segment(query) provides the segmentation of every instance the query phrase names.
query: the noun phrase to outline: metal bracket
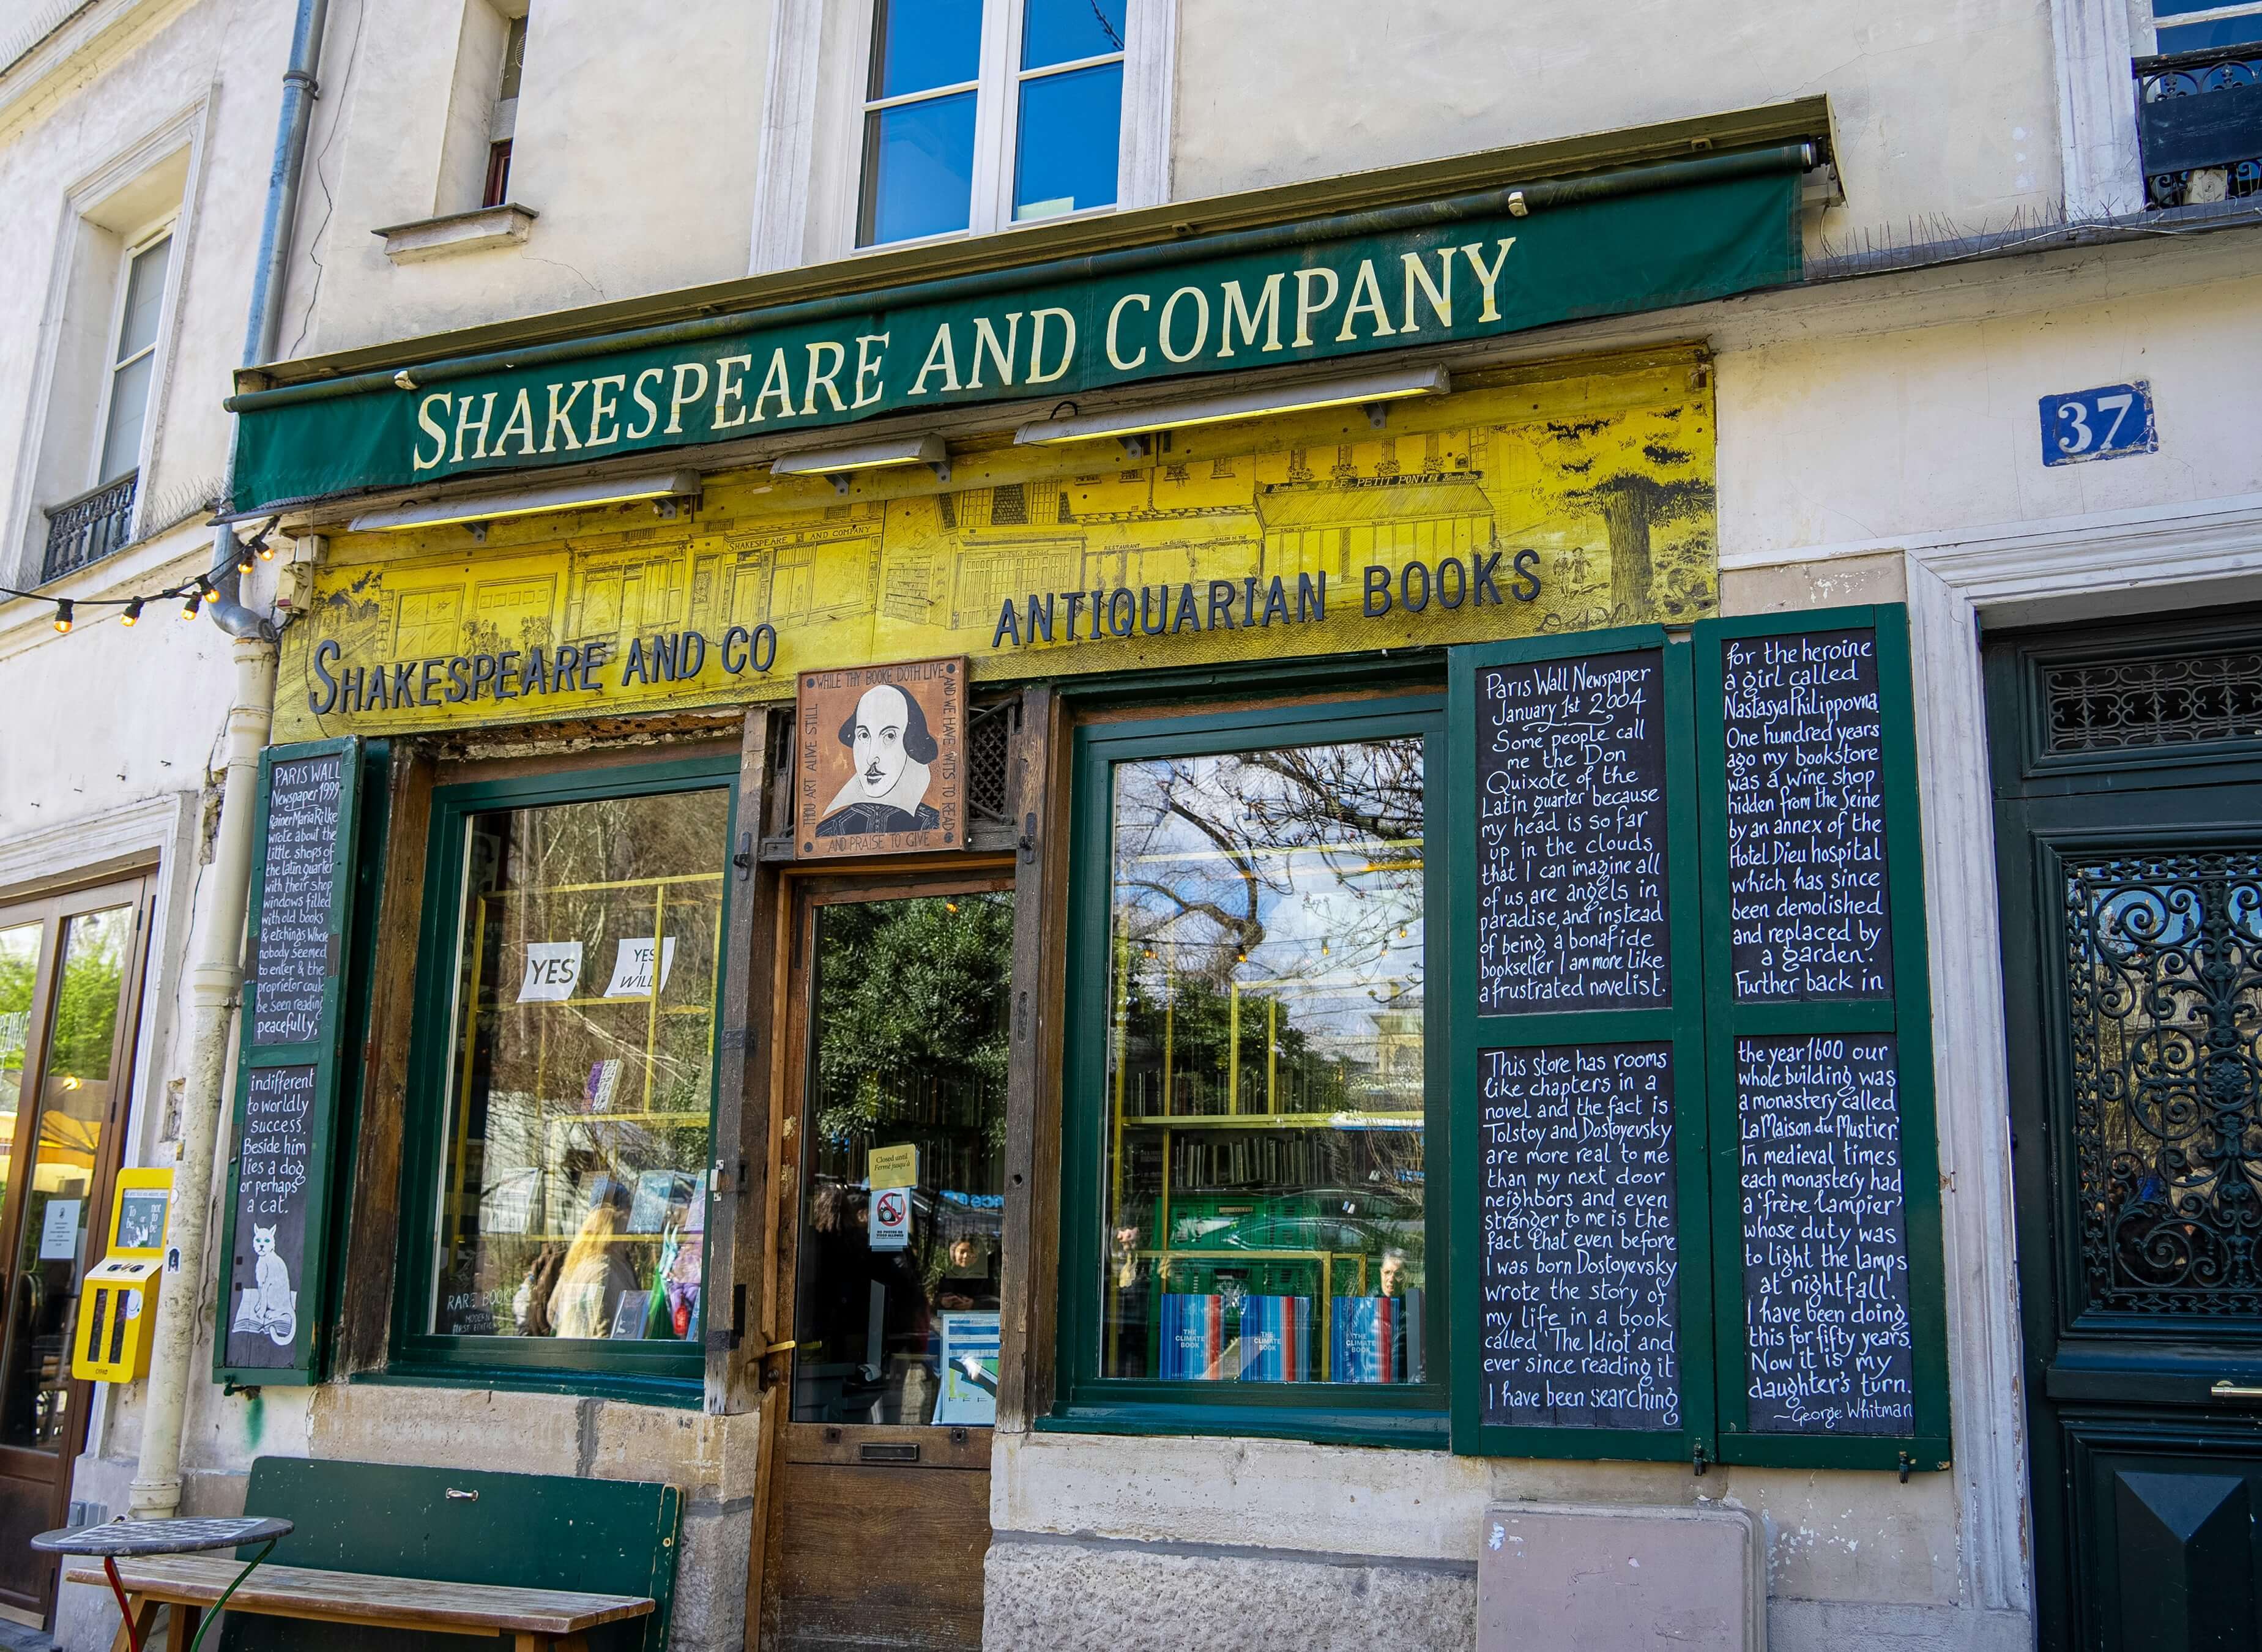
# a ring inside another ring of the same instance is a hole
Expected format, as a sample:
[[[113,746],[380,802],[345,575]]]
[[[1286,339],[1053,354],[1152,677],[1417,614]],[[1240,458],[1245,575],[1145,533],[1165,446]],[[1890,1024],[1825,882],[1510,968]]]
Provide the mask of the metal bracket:
[[[741,833],[738,848],[731,858],[732,863],[738,870],[741,881],[750,875],[755,864],[754,840],[753,832]]]
[[[1371,427],[1376,429],[1382,429],[1387,427],[1387,403],[1377,401],[1364,404],[1364,411]]]
[[[1701,1440],[1696,1443],[1693,1452],[1693,1472],[1695,1476],[1701,1477],[1706,1474],[1710,1466],[1704,1446]]]
[[[848,474],[845,473],[833,473],[828,478],[838,494],[845,495],[849,492],[850,481]]]
[[[474,522],[467,524],[468,530],[474,543],[483,545],[488,540],[488,524],[485,522]]]
[[[1034,812],[1027,812],[1025,816],[1022,832],[1016,843],[1021,862],[1025,864],[1034,864],[1037,857],[1037,818]]]
[[[1151,451],[1152,438],[1150,435],[1144,433],[1120,436],[1119,439],[1127,458],[1137,458],[1147,457]]]
[[[1900,1483],[1905,1484],[1908,1483],[1914,1461],[1911,1454],[1905,1451],[1898,1453],[1898,1479]]]

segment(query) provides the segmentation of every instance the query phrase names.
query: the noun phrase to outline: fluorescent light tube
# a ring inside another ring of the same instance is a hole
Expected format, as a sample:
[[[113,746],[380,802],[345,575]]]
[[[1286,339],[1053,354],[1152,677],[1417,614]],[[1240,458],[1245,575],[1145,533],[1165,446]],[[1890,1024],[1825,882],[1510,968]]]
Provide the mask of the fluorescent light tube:
[[[590,481],[491,494],[453,497],[428,503],[370,512],[352,518],[349,531],[395,531],[443,525],[486,523],[508,517],[645,501],[672,501],[696,496],[700,480],[695,473],[681,472],[659,475]]]
[[[773,474],[829,476],[834,479],[836,488],[845,493],[849,473],[910,465],[925,465],[933,471],[940,480],[950,480],[947,444],[940,436],[930,434],[847,444],[789,454],[772,461]]]
[[[1365,405],[1450,392],[1450,373],[1443,367],[1422,367],[1290,385],[1033,423],[1016,430],[1017,444],[1048,444],[1106,436],[1129,437],[1156,431],[1349,405]]]

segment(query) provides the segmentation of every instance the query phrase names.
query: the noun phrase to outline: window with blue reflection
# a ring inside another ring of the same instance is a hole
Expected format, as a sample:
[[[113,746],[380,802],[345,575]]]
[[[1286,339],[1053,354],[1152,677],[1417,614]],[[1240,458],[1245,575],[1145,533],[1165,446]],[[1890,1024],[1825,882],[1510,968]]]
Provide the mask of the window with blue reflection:
[[[876,110],[868,114],[861,244],[871,245],[965,230],[969,225],[976,94],[970,91]]]
[[[1119,62],[1056,75],[1027,79],[1021,82],[1013,213],[1015,221],[1029,221],[1113,204],[1116,198],[1123,69]]]
[[[1024,15],[1020,66],[1024,70],[1123,53],[1126,0],[1027,0]]]
[[[877,0],[869,97],[879,100],[974,81],[978,76],[983,0]]]
[[[2202,23],[2160,27],[2157,30],[2157,51],[2162,54],[2252,43],[2262,43],[2262,12]]]
[[[2171,19],[2180,15],[2219,9],[2223,0],[2154,0],[2152,11],[2157,21],[2155,52],[2165,54],[2262,42],[2262,9],[2238,16],[2185,24],[2171,23]]]

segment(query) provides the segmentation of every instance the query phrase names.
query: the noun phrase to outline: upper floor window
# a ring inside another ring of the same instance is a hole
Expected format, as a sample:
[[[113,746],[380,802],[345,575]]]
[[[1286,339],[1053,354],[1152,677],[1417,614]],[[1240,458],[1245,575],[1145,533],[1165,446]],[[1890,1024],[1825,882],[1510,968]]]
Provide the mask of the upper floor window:
[[[120,286],[119,313],[112,335],[101,439],[90,483],[98,486],[118,480],[138,468],[155,362],[156,347],[172,238],[169,231],[126,255]]]
[[[2262,43],[2262,4],[2210,4],[2210,0],[2153,0],[2156,53],[2168,54],[2221,47]]]
[[[2150,0],[2153,54],[2136,60],[2139,141],[2148,205],[2157,208],[2212,205],[2262,195],[2262,100],[2256,97],[2255,83],[2262,75],[2262,0],[2210,4],[2208,0]],[[2142,0],[2132,20],[2141,46],[2145,9]]]
[[[868,246],[968,231],[976,233],[1115,205],[1123,110],[1127,0],[875,0],[871,63],[867,90],[858,245]]]
[[[497,89],[490,125],[488,158],[481,205],[486,207],[498,206],[507,201],[517,108],[523,69],[528,18],[523,14],[508,20]]]

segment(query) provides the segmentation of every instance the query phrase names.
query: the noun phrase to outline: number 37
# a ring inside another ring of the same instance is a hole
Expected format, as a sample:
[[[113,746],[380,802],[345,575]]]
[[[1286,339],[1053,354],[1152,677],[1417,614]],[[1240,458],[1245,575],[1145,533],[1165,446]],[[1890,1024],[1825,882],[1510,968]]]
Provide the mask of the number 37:
[[[2100,388],[2042,399],[2044,463],[2053,465],[2156,449],[2149,385],[2141,382]]]

